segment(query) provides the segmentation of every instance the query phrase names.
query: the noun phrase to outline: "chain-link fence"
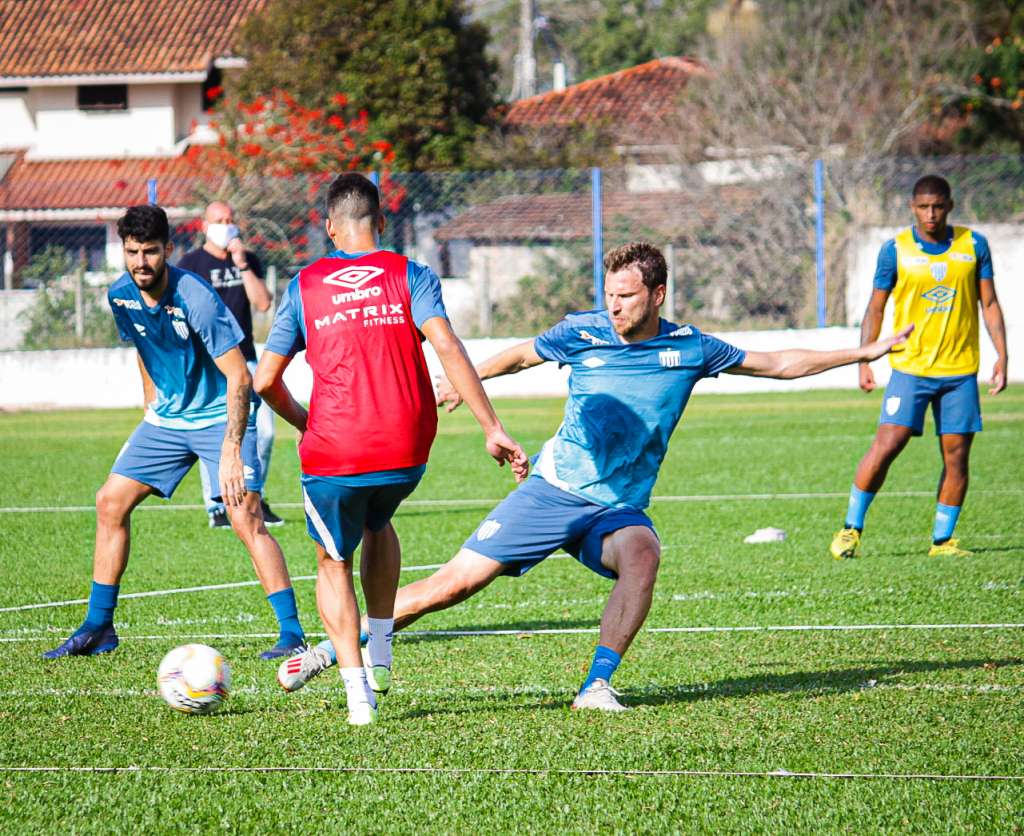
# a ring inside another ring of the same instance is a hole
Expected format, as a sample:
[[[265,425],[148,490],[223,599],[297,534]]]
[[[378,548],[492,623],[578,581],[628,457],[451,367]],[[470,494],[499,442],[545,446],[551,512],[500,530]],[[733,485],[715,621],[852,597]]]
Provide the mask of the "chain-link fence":
[[[665,314],[715,330],[796,327],[846,323],[856,319],[846,288],[852,271],[871,269],[853,257],[866,240],[876,253],[878,231],[910,223],[907,202],[914,182],[924,173],[939,173],[951,181],[957,203],[954,220],[977,225],[1019,223],[1024,209],[1024,157],[826,159],[820,191],[815,189],[814,162],[778,156],[691,165],[646,164],[594,171],[576,170],[458,172],[383,175],[379,180],[388,224],[381,244],[431,266],[442,279],[446,305],[462,336],[528,336],[552,324],[565,312],[595,305],[594,254],[639,237],[661,246],[669,261],[671,286]],[[115,227],[118,210],[56,207],[50,212],[1,205],[4,288],[41,288],[16,321],[0,318],[6,333],[19,326],[27,336],[18,345],[102,344],[114,335],[103,321],[102,287],[120,272],[120,246]],[[202,206],[213,196],[233,203],[248,248],[258,255],[278,295],[296,269],[332,248],[323,229],[323,199],[329,175],[250,180],[214,191],[194,184],[184,199],[155,183],[156,194],[171,214],[177,256],[203,243],[200,218]],[[124,191],[125,204],[145,202],[155,186],[141,183]],[[266,332],[269,320],[256,318],[257,337]],[[1,347],[13,347],[9,332]]]

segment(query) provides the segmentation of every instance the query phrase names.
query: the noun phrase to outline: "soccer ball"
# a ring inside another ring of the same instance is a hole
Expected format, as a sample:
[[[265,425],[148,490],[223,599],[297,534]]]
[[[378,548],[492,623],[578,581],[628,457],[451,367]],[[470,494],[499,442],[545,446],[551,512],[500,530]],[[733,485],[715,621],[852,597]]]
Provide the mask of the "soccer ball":
[[[173,709],[190,714],[205,714],[215,711],[228,696],[231,678],[230,668],[223,656],[215,649],[202,644],[188,644],[174,648],[161,661],[158,671],[158,685],[162,697]]]

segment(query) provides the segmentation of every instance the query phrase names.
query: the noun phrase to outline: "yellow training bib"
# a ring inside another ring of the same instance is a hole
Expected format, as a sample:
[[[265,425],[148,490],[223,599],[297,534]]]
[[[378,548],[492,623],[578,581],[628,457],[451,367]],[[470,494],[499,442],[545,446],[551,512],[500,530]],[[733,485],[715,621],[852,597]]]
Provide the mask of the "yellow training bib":
[[[896,331],[913,322],[915,329],[901,352],[889,354],[892,368],[910,374],[930,377],[953,376],[977,373],[979,366],[979,338],[977,262],[971,229],[955,226],[949,249],[940,255],[928,255],[918,244],[910,227],[896,235],[897,279],[891,295],[894,303],[894,327]]]

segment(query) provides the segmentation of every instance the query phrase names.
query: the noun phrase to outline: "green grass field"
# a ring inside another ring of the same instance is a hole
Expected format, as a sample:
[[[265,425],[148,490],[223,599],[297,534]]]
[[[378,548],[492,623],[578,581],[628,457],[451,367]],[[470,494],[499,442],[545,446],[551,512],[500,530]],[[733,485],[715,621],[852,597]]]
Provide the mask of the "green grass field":
[[[0,484],[0,690],[0,832],[196,831],[543,832],[1019,831],[1024,819],[1024,395],[1018,386],[995,398],[983,395],[986,429],[973,448],[973,485],[957,533],[976,556],[956,561],[926,558],[940,461],[930,425],[897,462],[869,517],[863,560],[836,563],[826,552],[841,519],[854,466],[870,440],[881,397],[853,392],[695,397],[672,443],[651,510],[665,547],[651,615],[615,677],[631,712],[613,717],[568,710],[588,663],[609,584],[569,559],[551,559],[520,580],[504,579],[462,606],[426,618],[396,641],[396,682],[377,726],[354,730],[345,723],[344,692],[333,670],[293,696],[284,694],[258,653],[274,641],[274,617],[255,584],[122,600],[117,616],[122,646],[110,656],[45,663],[38,657],[80,623],[85,606],[23,607],[86,596],[91,564],[94,493],[139,415],[125,410],[1,415],[0,444],[6,475]],[[487,459],[469,415],[444,416],[427,477],[394,521],[404,544],[405,581],[449,557],[512,482]],[[194,471],[169,503],[150,499],[134,516],[132,557],[121,594],[253,581],[249,560],[231,533],[207,530]],[[234,691],[223,713],[206,717],[178,716],[156,696],[155,671],[165,651],[189,640],[214,644],[234,667]],[[277,531],[290,565],[307,631],[316,631],[312,545],[305,534],[292,433],[281,427],[267,495],[289,523]],[[508,428],[533,452],[560,422],[560,401],[499,401]],[[787,529],[783,544],[745,545],[742,537],[765,525]],[[510,630],[501,635],[449,636],[435,631]],[[1010,780],[956,779],[951,776],[1002,776]],[[777,630],[798,625],[852,629]]]

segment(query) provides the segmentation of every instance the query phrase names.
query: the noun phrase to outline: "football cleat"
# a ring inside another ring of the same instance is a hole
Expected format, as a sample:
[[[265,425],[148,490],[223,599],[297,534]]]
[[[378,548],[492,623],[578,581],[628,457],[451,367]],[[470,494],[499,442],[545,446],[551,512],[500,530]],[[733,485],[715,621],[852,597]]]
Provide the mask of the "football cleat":
[[[621,695],[605,680],[600,678],[594,680],[590,685],[578,693],[572,704],[572,709],[593,709],[611,712],[620,712],[628,710],[626,706],[622,705],[616,698]]]
[[[929,548],[928,556],[933,557],[941,557],[945,556],[952,557],[966,557],[973,556],[973,552],[959,547],[959,540],[954,537],[941,544],[934,544]]]
[[[220,509],[209,514],[209,528],[214,529],[231,530],[232,526],[228,517],[226,510]]]
[[[118,646],[119,640],[113,625],[108,626],[95,630],[83,630],[77,632],[57,647],[42,654],[44,659],[55,659],[67,656],[79,656],[96,655],[111,652]]]
[[[830,546],[830,553],[836,560],[858,558],[860,550],[860,532],[854,528],[845,528],[836,533]]]
[[[284,525],[285,520],[280,517],[272,511],[266,500],[261,499],[261,506],[265,527],[278,527]]]
[[[278,682],[285,691],[292,692],[301,689],[312,679],[328,668],[333,664],[327,652],[318,646],[311,646],[305,645],[294,655],[282,662],[278,668],[277,677]]]
[[[378,717],[378,713],[376,708],[365,702],[360,702],[349,709],[348,716],[348,724],[355,726],[366,726],[377,722]]]
[[[260,654],[260,659],[265,660],[270,660],[292,655],[301,648],[305,646],[305,640],[303,636],[290,633],[280,635],[277,643],[271,648],[265,651]]]
[[[386,665],[371,665],[368,649],[364,647],[361,651],[364,666],[369,686],[376,696],[380,697],[387,694],[391,686],[391,669]]]

